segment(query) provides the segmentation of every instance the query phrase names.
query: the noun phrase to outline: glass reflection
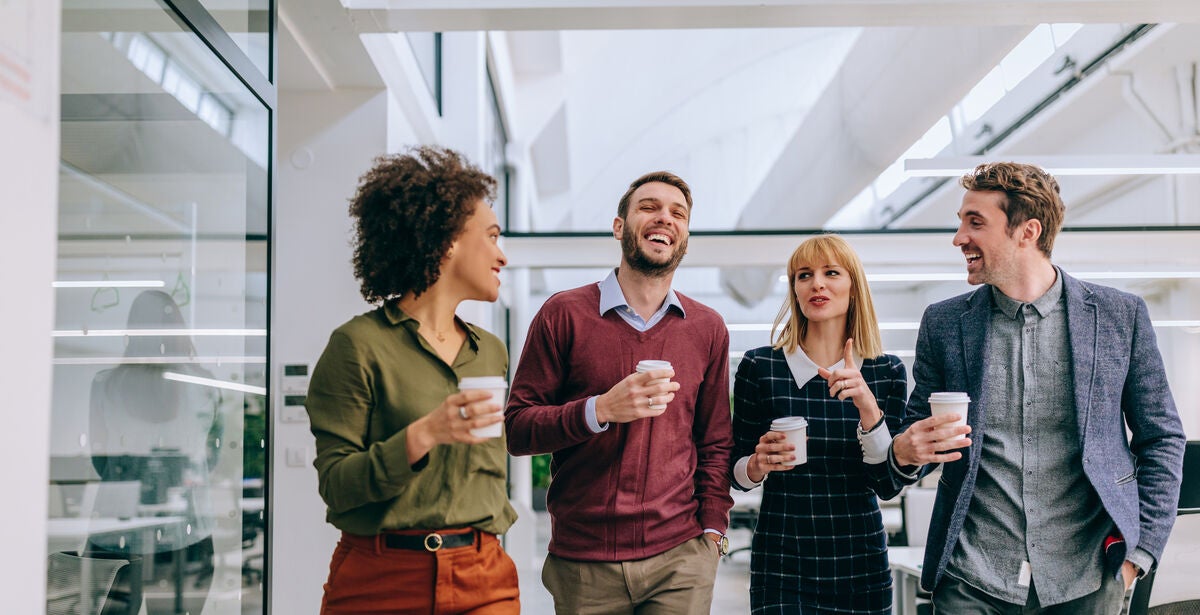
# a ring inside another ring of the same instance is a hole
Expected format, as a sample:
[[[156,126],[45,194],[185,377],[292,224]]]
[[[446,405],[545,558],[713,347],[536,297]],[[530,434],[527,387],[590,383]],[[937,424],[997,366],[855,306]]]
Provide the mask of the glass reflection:
[[[262,613],[263,525],[263,475],[266,368],[266,244],[270,126],[268,111],[194,33],[186,31],[157,2],[143,0],[100,11],[64,4],[60,196],[55,328],[50,485],[48,612],[84,612],[101,606],[104,613]]]

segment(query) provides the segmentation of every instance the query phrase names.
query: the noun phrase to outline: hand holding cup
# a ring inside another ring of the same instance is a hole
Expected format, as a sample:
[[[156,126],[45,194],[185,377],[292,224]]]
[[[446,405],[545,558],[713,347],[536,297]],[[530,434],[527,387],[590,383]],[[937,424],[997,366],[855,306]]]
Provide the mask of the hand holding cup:
[[[607,392],[596,398],[596,418],[599,423],[626,423],[645,418],[650,418],[661,415],[674,398],[674,392],[680,388],[680,383],[669,380],[675,375],[668,361],[644,361],[641,363],[656,363],[648,368],[639,369],[616,384]]]
[[[893,440],[893,453],[900,466],[916,466],[932,463],[944,463],[961,459],[962,453],[957,450],[969,447],[972,442],[967,436],[972,430],[966,423],[967,408],[970,400],[965,392],[932,393],[929,397],[931,416],[916,422]]]
[[[761,482],[771,471],[784,471],[792,469],[798,462],[796,445],[788,438],[787,434],[777,431],[769,431],[761,436],[755,448],[755,452],[751,455],[747,467],[747,475],[755,483]]]

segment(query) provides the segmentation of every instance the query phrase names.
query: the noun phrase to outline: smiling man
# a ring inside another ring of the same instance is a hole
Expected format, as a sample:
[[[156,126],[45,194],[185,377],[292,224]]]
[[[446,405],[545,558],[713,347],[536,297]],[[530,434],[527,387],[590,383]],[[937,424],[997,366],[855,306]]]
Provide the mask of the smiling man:
[[[1014,163],[984,163],[959,181],[965,189],[953,243],[965,257],[969,283],[984,287],[926,308],[918,335],[913,373],[915,382],[902,432],[891,443],[889,469],[896,484],[908,484],[943,463],[925,554],[921,586],[933,591],[934,613],[1117,614],[1135,578],[1155,566],[1172,527],[1179,494],[1184,437],[1145,302],[1137,296],[1073,278],[1051,263],[1051,251],[1065,214],[1056,179],[1038,167]],[[943,390],[968,392],[967,426],[951,427],[957,415],[930,417],[929,395]]]
[[[547,499],[553,529],[542,576],[560,614],[709,613],[717,562],[727,543],[724,535],[732,502],[727,471],[732,442],[729,402],[728,332],[718,313],[672,289],[672,278],[686,251],[692,200],[688,184],[669,172],[655,172],[634,180],[620,201],[612,232],[623,248],[620,266],[601,282],[552,295],[533,320],[514,380],[506,416],[509,452],[515,455],[553,453],[552,480]],[[669,360],[671,368],[638,373],[635,366],[642,360]]]

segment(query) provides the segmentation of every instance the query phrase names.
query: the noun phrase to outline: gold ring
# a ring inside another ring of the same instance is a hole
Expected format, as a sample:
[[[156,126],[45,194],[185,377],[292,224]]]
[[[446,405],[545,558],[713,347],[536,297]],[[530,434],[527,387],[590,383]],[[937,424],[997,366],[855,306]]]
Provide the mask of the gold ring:
[[[459,409],[459,413],[460,417],[464,420],[469,420],[470,416],[467,413],[464,406],[460,406]]]

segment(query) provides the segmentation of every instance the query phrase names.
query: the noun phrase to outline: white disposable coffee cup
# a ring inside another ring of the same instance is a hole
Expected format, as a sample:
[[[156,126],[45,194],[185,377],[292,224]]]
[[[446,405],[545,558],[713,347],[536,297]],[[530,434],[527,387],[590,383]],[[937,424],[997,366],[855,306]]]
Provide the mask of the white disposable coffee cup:
[[[641,373],[672,368],[671,362],[663,360],[641,360],[636,367],[636,372]],[[669,382],[669,378],[659,378],[646,382],[647,386]],[[666,408],[666,403],[655,404],[648,406],[652,409],[657,410],[662,410]]]
[[[489,377],[470,377],[462,378],[459,382],[459,391],[478,390],[485,390],[491,393],[490,401],[499,405],[501,409],[494,414],[502,417],[508,388],[508,384],[505,378],[497,376]],[[501,436],[503,421],[487,426],[470,430],[471,435],[482,438],[495,438]]]
[[[956,412],[961,417],[958,421],[950,424],[951,426],[966,425],[968,406],[970,399],[966,392],[935,392],[930,394],[929,403],[932,417]]]
[[[792,466],[806,463],[807,459],[806,445],[807,421],[804,417],[780,417],[771,422],[771,431],[779,432],[784,434],[787,442],[795,447],[794,453],[795,459],[791,461],[784,461],[783,464]]]

